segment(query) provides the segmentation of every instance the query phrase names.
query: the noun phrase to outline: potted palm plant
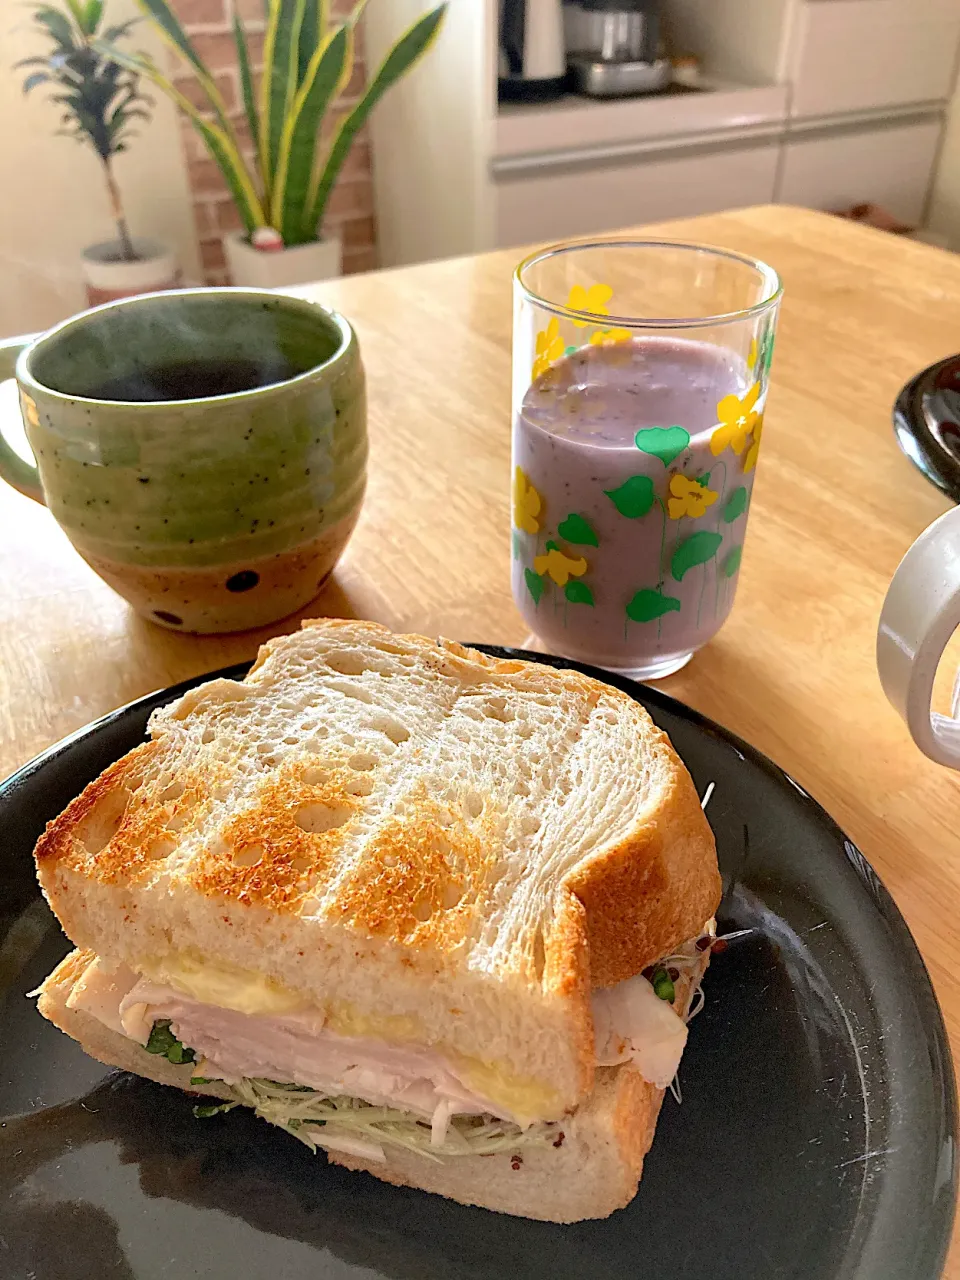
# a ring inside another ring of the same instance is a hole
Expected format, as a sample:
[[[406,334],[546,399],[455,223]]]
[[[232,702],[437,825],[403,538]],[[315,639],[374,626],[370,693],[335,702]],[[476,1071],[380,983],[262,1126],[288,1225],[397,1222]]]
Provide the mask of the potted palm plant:
[[[45,3],[36,8],[32,17],[49,44],[45,52],[18,62],[16,68],[30,68],[22,87],[26,94],[43,85],[49,86],[52,102],[61,108],[59,133],[91,147],[100,161],[117,237],[85,248],[80,256],[90,304],[153,290],[174,287],[179,277],[174,253],[162,242],[131,237],[114,168],[114,158],[127,149],[136,123],[150,120],[149,101],[141,92],[138,73],[105,56],[96,46],[101,40],[112,44],[127,37],[134,21],[104,27],[104,0],[64,0],[64,10]]]
[[[138,0],[140,7],[179,56],[188,63],[205,98],[207,110],[198,109],[147,56],[120,50],[106,35],[95,43],[98,51],[132,73],[144,75],[189,117],[224,176],[245,228],[224,242],[234,284],[276,287],[333,276],[340,273],[340,241],[320,239],[326,203],[356,135],[380,98],[428,49],[438,34],[447,5],[443,2],[423,15],[394,43],[358,101],[337,123],[329,143],[321,145],[321,125],[353,72],[355,29],[367,0],[358,0],[349,16],[339,23],[330,19],[328,0],[265,0],[266,26],[263,72],[258,90],[255,86],[245,28],[236,15],[233,24],[245,118],[254,145],[252,161],[245,159],[237,134],[215,80],[195,50],[167,0]]]

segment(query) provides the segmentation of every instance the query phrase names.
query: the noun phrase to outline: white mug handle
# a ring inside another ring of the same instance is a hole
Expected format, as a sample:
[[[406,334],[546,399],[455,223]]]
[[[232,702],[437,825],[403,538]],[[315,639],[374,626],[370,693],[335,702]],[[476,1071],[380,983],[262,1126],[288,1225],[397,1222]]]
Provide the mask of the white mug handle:
[[[960,769],[960,670],[954,687],[952,718],[932,712],[933,683],[942,654],[960,620],[960,506],[946,513],[925,530],[909,549],[893,576],[881,613],[877,639],[877,663],[883,691],[905,720],[915,742],[927,756],[939,763]]]

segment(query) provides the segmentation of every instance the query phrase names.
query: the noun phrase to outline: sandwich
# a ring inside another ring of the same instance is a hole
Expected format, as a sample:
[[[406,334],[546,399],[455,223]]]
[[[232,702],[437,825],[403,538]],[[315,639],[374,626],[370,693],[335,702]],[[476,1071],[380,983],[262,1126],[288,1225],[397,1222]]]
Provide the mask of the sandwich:
[[[606,1216],[634,1198],[664,1092],[674,1079],[710,949],[720,886],[714,842],[691,779],[666,737],[628,695],[577,672],[481,654],[458,644],[391,632],[373,623],[320,619],[264,646],[245,680],[210,680],[152,715],[147,740],[100,774],[47,828],[35,850],[38,877],[48,901],[76,948],[39,989],[39,1011],[103,1062],[200,1096],[200,1117],[242,1105],[343,1166],[501,1212],[559,1222]]]

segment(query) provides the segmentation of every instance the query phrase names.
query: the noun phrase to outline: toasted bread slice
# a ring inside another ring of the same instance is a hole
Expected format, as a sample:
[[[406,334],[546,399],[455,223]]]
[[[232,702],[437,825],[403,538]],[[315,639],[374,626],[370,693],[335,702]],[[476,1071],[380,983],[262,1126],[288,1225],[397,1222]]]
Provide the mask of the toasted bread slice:
[[[558,1132],[555,1145],[524,1147],[517,1153],[429,1158],[396,1147],[387,1150],[385,1164],[334,1151],[327,1152],[327,1159],[352,1169],[366,1171],[387,1182],[420,1188],[464,1203],[523,1217],[559,1222],[605,1217],[635,1197],[645,1156],[653,1139],[664,1092],[647,1083],[631,1066],[598,1068],[592,1094]],[[175,1065],[104,1025],[90,1014],[68,1007],[69,996],[93,957],[91,952],[73,951],[42,984],[38,1006],[43,1015],[79,1043],[87,1053],[106,1064],[194,1093],[230,1099],[230,1090],[213,1080],[200,1087],[189,1084],[196,1065]],[[681,998],[684,1005],[689,992],[684,988]]]
[[[589,990],[633,975],[697,933],[718,905],[720,887],[713,839],[689,776],[664,734],[628,695],[573,671],[493,658],[455,644],[392,634],[374,623],[319,620],[265,646],[245,681],[210,681],[152,717],[151,739],[106,770],[48,828],[35,850],[41,885],[69,936],[81,947],[214,1003],[227,1003],[241,990],[246,1011],[320,1007],[335,1032],[434,1045],[483,1093],[522,1120],[560,1118],[592,1090],[595,1071]]]

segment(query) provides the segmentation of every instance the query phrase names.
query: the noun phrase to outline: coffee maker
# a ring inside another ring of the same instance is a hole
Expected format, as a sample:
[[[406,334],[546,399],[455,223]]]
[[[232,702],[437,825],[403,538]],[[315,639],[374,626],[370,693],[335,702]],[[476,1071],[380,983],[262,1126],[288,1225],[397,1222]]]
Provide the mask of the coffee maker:
[[[564,36],[562,0],[499,0],[499,63],[498,94],[501,101],[544,101],[558,97],[565,92],[567,85],[566,51]]]
[[[672,78],[671,63],[662,55],[661,0],[566,0],[564,7],[566,40],[572,87],[590,96],[609,97],[660,91],[668,86]]]

